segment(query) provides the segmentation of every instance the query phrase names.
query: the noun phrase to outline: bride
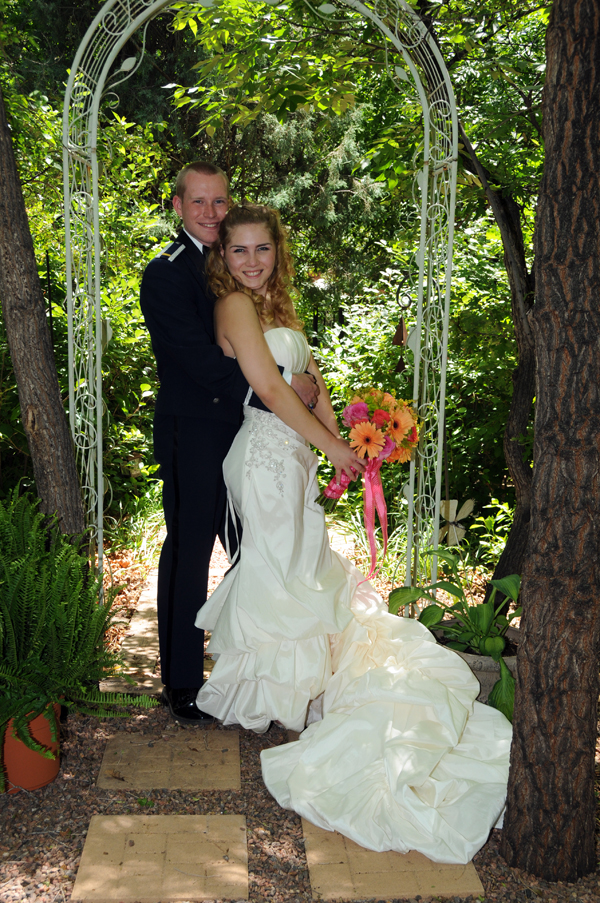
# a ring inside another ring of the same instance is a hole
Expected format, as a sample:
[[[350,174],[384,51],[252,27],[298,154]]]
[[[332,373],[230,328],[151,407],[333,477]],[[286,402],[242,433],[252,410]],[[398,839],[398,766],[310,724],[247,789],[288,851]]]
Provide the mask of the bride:
[[[438,645],[420,622],[390,615],[382,599],[351,563],[330,548],[316,480],[317,460],[308,443],[323,449],[340,474],[365,469],[340,436],[326,386],[313,359],[289,294],[292,266],[277,212],[265,206],[241,205],[232,208],[223,221],[208,264],[210,283],[217,297],[215,316],[217,341],[227,355],[235,356],[251,386],[273,413],[245,407],[243,424],[223,465],[230,506],[234,506],[243,527],[237,562],[197,615],[196,625],[212,631],[209,649],[216,659],[212,674],[197,696],[197,707],[229,723],[264,733],[273,720],[302,734],[297,741],[262,751],[264,784],[283,807],[292,809],[316,825],[340,832],[362,846],[378,851],[415,849],[438,863],[467,863],[482,845],[504,809],[512,727],[500,712],[474,701],[480,689],[468,666],[452,651]],[[280,377],[277,363],[294,372],[310,371],[320,386],[320,395],[312,416]]]

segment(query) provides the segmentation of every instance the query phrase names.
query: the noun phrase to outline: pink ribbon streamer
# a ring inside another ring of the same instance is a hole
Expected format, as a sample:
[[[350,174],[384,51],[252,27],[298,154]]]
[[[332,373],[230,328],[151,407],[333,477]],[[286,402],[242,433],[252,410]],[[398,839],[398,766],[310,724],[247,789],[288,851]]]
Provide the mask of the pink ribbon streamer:
[[[337,500],[341,497],[349,485],[352,480],[342,471],[339,484],[335,477],[331,480],[327,487],[323,490],[323,494],[328,498]]]
[[[377,512],[384,542],[383,557],[387,552],[388,536],[387,508],[384,496],[380,473],[380,469],[383,461],[378,459],[370,459],[364,474],[364,521],[369,543],[371,558],[371,568],[366,580],[370,579],[374,574],[376,569],[377,553],[375,538],[375,509]]]
[[[384,542],[383,557],[386,553],[388,542],[388,531],[387,510],[380,473],[380,469],[384,459],[375,458],[368,461],[364,476],[363,502],[364,506],[364,523],[368,538],[371,557],[371,569],[365,580],[370,579],[374,574],[376,569],[377,553],[375,538],[375,509],[377,512]],[[323,495],[331,499],[339,499],[344,493],[351,481],[343,472],[339,484],[334,477],[323,491]]]

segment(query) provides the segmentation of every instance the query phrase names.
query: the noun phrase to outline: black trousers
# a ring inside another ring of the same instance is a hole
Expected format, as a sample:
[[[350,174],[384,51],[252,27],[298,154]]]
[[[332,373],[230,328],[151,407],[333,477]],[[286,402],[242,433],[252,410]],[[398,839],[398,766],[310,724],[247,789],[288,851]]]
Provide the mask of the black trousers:
[[[195,627],[194,622],[198,609],[206,602],[209,564],[216,536],[223,534],[226,494],[222,473],[223,461],[238,430],[238,425],[190,417],[156,416],[154,426],[154,453],[163,483],[163,503],[167,532],[159,563],[157,604],[161,663],[161,679],[165,685],[173,688],[200,687],[203,681],[203,653],[204,631]]]

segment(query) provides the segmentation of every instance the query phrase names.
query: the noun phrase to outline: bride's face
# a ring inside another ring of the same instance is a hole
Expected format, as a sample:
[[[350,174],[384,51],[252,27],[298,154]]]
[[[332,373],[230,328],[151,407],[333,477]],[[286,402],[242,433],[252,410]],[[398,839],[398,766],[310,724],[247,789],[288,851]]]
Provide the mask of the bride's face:
[[[267,290],[267,283],[274,269],[276,257],[276,248],[272,237],[266,226],[259,224],[238,225],[231,231],[230,242],[223,253],[226,265],[233,278],[242,285],[265,297]]]

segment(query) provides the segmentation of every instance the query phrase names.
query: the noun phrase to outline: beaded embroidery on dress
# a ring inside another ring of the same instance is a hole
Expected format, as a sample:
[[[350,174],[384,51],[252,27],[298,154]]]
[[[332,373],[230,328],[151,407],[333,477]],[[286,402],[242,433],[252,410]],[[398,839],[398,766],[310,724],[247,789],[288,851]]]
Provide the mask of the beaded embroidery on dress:
[[[498,711],[475,702],[479,684],[458,655],[436,644],[428,630],[416,621],[390,615],[383,600],[348,561],[330,549],[322,507],[318,506],[317,459],[304,440],[272,414],[245,407],[245,420],[224,463],[225,480],[243,527],[239,560],[199,612],[195,623],[213,632],[209,649],[216,659],[211,677],[198,694],[197,705],[225,722],[262,732],[274,721],[303,733],[298,741],[262,751],[264,782],[280,804],[324,828],[339,831],[361,845],[374,850],[419,850],[434,861],[464,863],[481,847],[504,808],[512,727]],[[307,368],[309,350],[304,334],[280,327],[265,334],[277,362],[297,373]],[[321,708],[324,716],[303,731],[308,716]]]
[[[274,474],[275,484],[279,492],[283,496],[283,481],[285,477],[285,463],[284,454],[289,451],[290,441],[290,436],[297,436],[288,427],[268,412],[256,409],[249,409],[247,416],[252,420],[249,429],[249,447],[250,451],[246,463],[246,479],[251,479],[253,467],[264,467]],[[276,453],[278,448],[281,454]]]

